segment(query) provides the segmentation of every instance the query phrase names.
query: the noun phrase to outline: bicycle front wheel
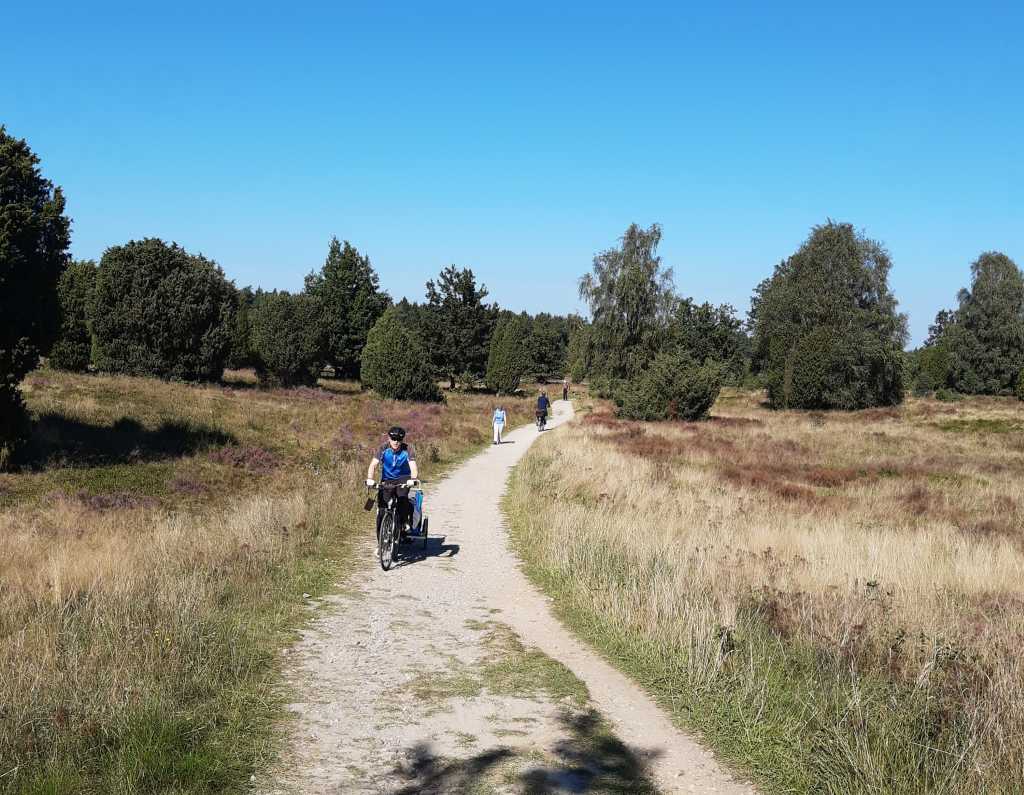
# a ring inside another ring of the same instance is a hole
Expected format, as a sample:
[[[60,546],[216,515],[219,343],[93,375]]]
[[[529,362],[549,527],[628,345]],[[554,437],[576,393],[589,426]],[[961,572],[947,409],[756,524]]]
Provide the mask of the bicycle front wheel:
[[[383,570],[387,571],[392,565],[396,531],[395,524],[395,518],[393,513],[388,513],[383,518],[381,523],[379,552],[380,558],[380,563]]]

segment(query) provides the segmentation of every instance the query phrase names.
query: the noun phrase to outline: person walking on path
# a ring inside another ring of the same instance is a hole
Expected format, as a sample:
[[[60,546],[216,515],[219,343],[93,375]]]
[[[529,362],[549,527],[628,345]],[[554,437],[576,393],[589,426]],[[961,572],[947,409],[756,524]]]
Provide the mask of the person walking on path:
[[[563,401],[568,400],[569,387],[569,383],[567,379],[563,379],[562,386],[562,397]]]
[[[493,444],[501,444],[503,431],[506,421],[506,415],[503,406],[498,405],[494,412],[493,419]]]

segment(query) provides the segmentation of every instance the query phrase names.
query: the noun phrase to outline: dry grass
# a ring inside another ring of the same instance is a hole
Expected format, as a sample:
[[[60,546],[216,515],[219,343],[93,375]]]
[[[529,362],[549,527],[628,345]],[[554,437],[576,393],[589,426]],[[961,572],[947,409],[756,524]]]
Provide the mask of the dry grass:
[[[251,770],[274,746],[273,722],[282,703],[274,663],[276,651],[305,616],[303,593],[317,593],[338,579],[349,539],[370,530],[370,520],[361,511],[361,484],[370,455],[390,423],[405,424],[418,450],[423,478],[432,477],[488,440],[492,398],[451,394],[446,405],[426,406],[376,400],[347,384],[324,383],[324,388],[263,392],[252,388],[241,373],[225,386],[198,387],[140,379],[65,375],[43,371],[25,381],[26,398],[38,419],[31,460],[25,471],[0,477],[0,792],[215,792],[244,790]],[[510,401],[513,422],[529,421],[528,400]]]
[[[558,594],[566,616],[732,756],[784,791],[869,792],[1024,792],[1024,673],[1018,651],[1024,643],[1020,606],[1024,605],[1024,443],[1024,410],[1017,401],[985,399],[949,404],[917,399],[898,409],[839,414],[767,411],[754,394],[726,392],[706,424],[621,423],[599,406],[567,434],[552,434],[527,459],[516,475],[508,505],[521,549],[539,580]]]

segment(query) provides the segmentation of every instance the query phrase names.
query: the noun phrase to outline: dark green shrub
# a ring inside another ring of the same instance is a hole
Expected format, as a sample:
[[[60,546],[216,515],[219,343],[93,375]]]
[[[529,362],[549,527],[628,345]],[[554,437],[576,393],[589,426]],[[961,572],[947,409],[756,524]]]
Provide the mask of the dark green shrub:
[[[969,290],[960,290],[957,310],[946,317],[941,339],[949,352],[949,385],[964,394],[1008,395],[1013,393],[1018,375],[1024,365],[1024,276],[1013,260],[1000,252],[985,252],[971,266],[972,283]]]
[[[65,271],[59,280],[57,290],[60,303],[61,317],[59,335],[49,354],[49,364],[56,369],[79,372],[87,370],[92,354],[92,336],[90,330],[90,316],[94,293],[97,268],[94,261],[74,261]]]
[[[59,311],[56,285],[68,261],[70,220],[64,215],[65,202],[62,191],[40,174],[38,158],[24,141],[11,137],[0,125],[0,470],[9,465],[16,450],[26,438],[29,425],[18,387],[23,376],[37,366],[40,352],[50,349],[58,329]]]
[[[627,385],[626,380],[613,378],[603,375],[595,375],[588,382],[588,387],[590,394],[598,398],[611,400],[619,402]]]
[[[252,322],[251,313],[256,300],[256,295],[251,287],[245,287],[236,292],[234,320],[232,324],[230,344],[226,367],[233,369],[240,369],[255,366],[255,358],[252,352]]]
[[[315,384],[324,362],[322,329],[319,323],[321,309],[316,300],[306,294],[290,294],[286,292],[260,294],[251,310],[251,350],[255,368],[262,384],[288,387]]]
[[[947,388],[941,388],[935,391],[935,399],[946,402],[955,402],[963,400],[963,396],[955,391]]]
[[[896,312],[896,302],[886,283],[891,262],[883,246],[856,233],[850,224],[829,223],[815,228],[798,252],[776,267],[774,274],[756,289],[750,314],[754,330],[753,361],[765,378],[769,400],[774,407],[855,409],[900,403],[905,390],[905,362],[902,349],[906,336],[906,317]]]
[[[109,248],[103,255],[96,276],[92,329],[95,341],[94,364],[102,371],[139,375],[151,375],[166,379],[190,381],[216,380],[221,377],[229,351],[235,307],[235,290],[215,263],[201,256],[191,255],[177,245],[150,238]]]
[[[1024,401],[1024,370],[1022,370],[1018,376],[1015,387],[1015,395],[1018,400]]]
[[[686,355],[658,354],[643,375],[626,386],[620,396],[619,415],[629,418],[648,421],[665,420],[683,420],[692,421],[705,418],[719,395],[723,378],[723,364],[709,361],[699,367]]]
[[[362,355],[360,376],[363,386],[374,390],[383,397],[401,400],[440,401],[442,396],[435,380],[429,357],[419,342],[401,322],[399,312],[394,308],[389,308],[370,331]]]
[[[529,330],[526,318],[518,315],[510,315],[501,318],[491,339],[485,379],[488,387],[496,392],[510,394],[516,391],[530,364],[530,353],[526,346]]]

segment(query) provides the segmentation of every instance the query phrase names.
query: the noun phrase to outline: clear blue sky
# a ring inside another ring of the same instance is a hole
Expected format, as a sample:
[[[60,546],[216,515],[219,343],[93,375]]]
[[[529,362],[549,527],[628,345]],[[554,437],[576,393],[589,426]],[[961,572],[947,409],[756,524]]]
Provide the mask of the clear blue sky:
[[[424,282],[448,263],[471,267],[504,307],[563,312],[579,308],[575,281],[630,222],[663,224],[662,254],[683,294],[747,309],[750,291],[825,218],[849,221],[889,246],[895,263],[891,281],[918,343],[938,308],[951,305],[978,252],[998,248],[1024,266],[1024,7],[1021,3],[921,4],[709,4],[683,11],[674,3],[403,4],[399,3],[8,3],[1,16],[0,121],[41,155],[46,175],[66,189],[76,257],[98,257],[107,246],[148,235],[174,240],[219,262],[235,283],[294,289],[322,262],[332,233],[369,254],[391,295],[422,300]]]

